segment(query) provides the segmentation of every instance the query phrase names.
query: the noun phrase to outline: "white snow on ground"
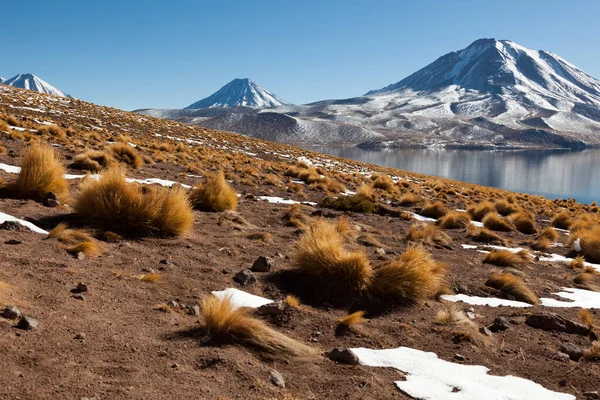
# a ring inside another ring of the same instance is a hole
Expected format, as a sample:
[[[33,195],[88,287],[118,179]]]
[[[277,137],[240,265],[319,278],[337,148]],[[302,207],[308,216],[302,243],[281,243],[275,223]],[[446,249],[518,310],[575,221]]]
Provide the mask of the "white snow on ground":
[[[488,298],[486,297],[470,296],[462,294],[455,295],[442,295],[441,298],[452,302],[462,302],[473,305],[481,305],[493,307],[505,306],[512,307],[530,307],[531,305],[527,303],[517,301],[495,298],[492,297]]]
[[[541,301],[543,306],[552,307],[576,307],[594,309],[600,309],[600,293],[592,291],[573,288],[563,288],[561,292],[555,294],[558,296],[569,300],[571,301],[563,301],[547,298],[542,298]]]
[[[32,231],[43,234],[48,234],[48,232],[27,221],[22,220],[7,214],[0,212],[0,224],[5,222],[8,221],[14,221],[28,228]]]
[[[131,183],[134,182],[142,184],[150,185],[153,184],[158,184],[164,186],[170,187],[176,184],[181,186],[185,188],[191,188],[191,186],[189,185],[183,184],[173,181],[160,179],[158,178],[137,179],[133,178],[127,178],[126,180]]]
[[[407,373],[406,381],[395,381],[397,387],[405,393],[417,399],[430,400],[531,400],[535,399],[552,400],[575,400],[575,396],[568,394],[551,391],[536,383],[522,378],[511,376],[498,376],[488,375],[489,369],[484,366],[458,364],[442,360],[434,353],[403,347],[394,349],[375,350],[364,348],[355,348],[351,350],[358,358],[361,365],[376,367],[391,367]]]
[[[540,261],[556,262],[560,262],[569,263],[574,259],[566,257],[556,254],[546,254],[548,255],[540,256]],[[600,264],[596,264],[587,262],[584,261],[584,266],[587,267],[589,266],[593,268],[597,271],[600,272]]]
[[[477,245],[461,244],[462,248],[467,249],[477,249],[478,246]]]
[[[303,204],[315,206],[318,204],[314,202],[301,202],[290,199],[284,199],[280,197],[264,196],[259,196],[258,199],[268,201],[269,203],[280,204]]]
[[[413,218],[419,221],[431,222],[435,222],[437,221],[436,219],[427,217],[417,214],[413,212],[407,212],[413,216]]]
[[[0,170],[3,170],[8,173],[18,173],[20,172],[21,168],[17,166],[7,165],[9,164],[0,163]]]
[[[229,288],[221,291],[213,291],[212,294],[222,300],[228,298],[229,298],[234,308],[248,307],[249,308],[257,308],[263,305],[268,304],[273,302],[273,300],[268,299],[258,296],[233,288]]]

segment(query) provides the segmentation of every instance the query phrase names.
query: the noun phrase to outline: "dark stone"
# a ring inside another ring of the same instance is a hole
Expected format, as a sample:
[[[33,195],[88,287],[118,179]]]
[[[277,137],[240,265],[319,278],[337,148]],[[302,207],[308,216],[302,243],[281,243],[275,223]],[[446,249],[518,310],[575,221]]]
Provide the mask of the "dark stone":
[[[22,314],[20,310],[15,306],[7,306],[4,310],[2,314],[4,318],[13,320],[19,318]]]
[[[459,294],[469,294],[469,290],[467,286],[465,285],[458,285],[455,289],[455,291]]]
[[[455,359],[459,361],[465,361],[465,357],[463,355],[459,354],[455,354],[454,356],[454,360]]]
[[[84,293],[88,291],[88,285],[82,282],[79,282],[76,287],[71,290],[72,293]]]
[[[233,279],[241,285],[244,286],[252,284],[256,282],[256,277],[252,271],[248,269],[244,269],[236,274]]]
[[[490,331],[495,332],[502,331],[506,330],[510,328],[510,324],[507,318],[503,317],[497,317],[492,324],[488,327]]]
[[[85,338],[85,333],[77,333],[74,337],[75,340],[84,340]]]
[[[285,312],[286,306],[284,302],[282,301],[275,301],[270,303],[260,306],[257,310],[259,314],[264,315],[274,316],[283,314]]]
[[[256,272],[268,272],[270,271],[272,267],[272,263],[270,259],[266,257],[262,256],[261,256],[257,259],[256,259],[252,266],[251,271]]]
[[[281,388],[285,388],[285,382],[284,378],[281,373],[275,370],[271,370],[270,373],[270,381],[276,386]]]
[[[579,361],[581,358],[583,354],[581,347],[573,343],[562,343],[561,346],[560,351],[564,353],[569,355],[570,359],[574,361]]]
[[[38,320],[32,317],[26,316],[22,316],[20,320],[18,321],[17,326],[19,329],[28,330],[33,330],[37,328],[39,324]]]
[[[85,299],[84,295],[80,294],[76,294],[72,295],[72,298],[78,300],[85,300]]]
[[[558,315],[551,313],[540,313],[528,316],[525,323],[531,327],[547,331],[562,332],[572,334],[587,335],[589,331],[588,327],[579,323],[567,319]]]
[[[587,398],[588,399],[600,399],[600,395],[598,391],[585,391],[587,392],[583,392],[583,396]]]
[[[43,204],[48,207],[56,207],[61,204],[60,203],[58,197],[52,192],[48,192],[45,196],[43,200]]]
[[[199,305],[188,306],[188,314],[194,316],[200,316],[201,312]]]
[[[4,230],[13,231],[19,231],[23,229],[24,227],[19,223],[15,221],[6,221],[1,224],[0,225],[0,229]]]
[[[479,328],[479,332],[487,336],[491,336],[492,334],[492,332],[487,327],[483,326]]]
[[[359,361],[357,356],[352,352],[348,349],[342,348],[335,348],[327,354],[328,358],[336,362],[344,364],[353,365],[357,365]]]
[[[17,245],[22,243],[21,241],[13,239],[11,239],[6,241],[3,243],[10,245]]]
[[[167,259],[163,259],[158,262],[163,265],[172,266],[173,264],[173,262],[171,260]]]

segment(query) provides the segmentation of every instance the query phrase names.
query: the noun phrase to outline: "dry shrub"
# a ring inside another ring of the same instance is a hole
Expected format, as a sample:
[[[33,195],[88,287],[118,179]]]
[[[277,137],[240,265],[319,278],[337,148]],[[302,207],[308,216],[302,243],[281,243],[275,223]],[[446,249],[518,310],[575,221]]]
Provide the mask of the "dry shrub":
[[[584,269],[585,265],[583,256],[577,256],[568,264],[569,268],[574,269]]]
[[[441,325],[448,325],[460,323],[471,323],[468,317],[460,310],[454,305],[450,305],[443,310],[437,311],[435,322]]]
[[[236,209],[238,202],[237,194],[225,179],[223,172],[219,171],[216,175],[209,175],[205,182],[192,190],[190,197],[193,207],[202,211],[217,212]]]
[[[556,231],[556,230],[550,227],[547,227],[539,233],[538,238],[539,239],[544,238],[548,239],[550,243],[556,242],[559,238],[559,234]]]
[[[269,185],[278,187],[282,187],[283,185],[283,181],[277,176],[273,174],[268,174],[263,180],[264,185]]]
[[[570,237],[569,244],[574,247],[574,243],[578,238],[581,248],[581,253],[588,262],[596,263],[600,263],[600,225],[597,225],[590,229],[580,229]]]
[[[254,232],[256,233],[251,233],[246,236],[247,238],[251,240],[255,240],[265,242],[271,241],[273,237],[274,236],[270,233],[266,232]]]
[[[490,212],[484,217],[482,221],[485,228],[495,231],[501,231],[506,232],[514,230],[512,225],[503,219],[498,213],[494,212]]]
[[[495,210],[501,215],[506,216],[520,211],[519,207],[504,200],[497,201],[494,205]]]
[[[66,132],[61,128],[55,125],[50,125],[46,126],[38,126],[37,129],[37,134],[41,136],[50,136],[55,138],[64,139],[67,137]]]
[[[118,161],[124,163],[131,166],[136,169],[142,166],[144,162],[143,158],[135,148],[127,143],[115,143],[109,147],[112,156]]]
[[[596,276],[592,273],[584,272],[577,275],[573,278],[574,283],[584,285],[593,280],[594,276]]]
[[[508,221],[514,226],[516,230],[522,233],[527,234],[532,234],[537,233],[536,224],[532,216],[528,213],[524,211],[513,212],[508,218]]]
[[[360,213],[373,213],[375,210],[375,205],[371,199],[360,194],[356,194],[348,196],[330,197],[326,197],[318,204],[322,207],[333,209],[340,211],[348,211]]]
[[[528,253],[524,250],[515,253],[507,250],[494,250],[487,254],[483,261],[483,263],[506,267],[517,267],[529,262],[531,258]]]
[[[551,246],[553,242],[547,237],[546,236],[542,236],[538,238],[532,243],[531,242],[531,247],[533,250],[540,251],[547,251]]]
[[[286,226],[292,226],[303,230],[307,228],[310,223],[310,217],[303,213],[301,204],[293,204],[286,211],[283,216]]]
[[[484,285],[500,290],[505,293],[514,297],[515,299],[535,305],[539,303],[539,299],[537,297],[531,290],[521,279],[510,273],[505,273],[493,272]]]
[[[150,273],[146,274],[139,276],[139,279],[143,282],[154,283],[158,282],[162,279],[162,275],[158,273]]]
[[[68,246],[66,250],[69,254],[76,255],[79,253],[83,253],[87,256],[100,254],[102,251],[101,247],[97,243],[93,241],[85,241],[79,243]]]
[[[366,321],[364,317],[365,313],[365,311],[357,311],[347,316],[342,318],[338,321],[340,326],[341,325],[342,325],[348,328],[364,323]]]
[[[563,210],[558,214],[553,217],[551,221],[551,225],[556,228],[568,230],[570,226],[572,221],[569,212],[565,210]]]
[[[257,227],[249,222],[239,213],[234,211],[229,210],[224,212],[219,216],[218,225],[221,226],[230,226],[234,229],[241,231],[247,229],[256,229]]]
[[[583,357],[587,360],[593,361],[600,360],[600,343],[598,340],[594,340],[596,341],[593,341],[590,347],[583,350]]]
[[[471,221],[469,214],[467,213],[456,211],[450,211],[445,215],[437,220],[436,224],[439,228],[444,229],[461,229],[465,228],[469,226]]]
[[[421,215],[431,218],[437,219],[442,217],[447,214],[449,210],[446,207],[443,202],[439,201],[434,201],[436,202],[429,203],[424,206],[420,212]]]
[[[585,214],[577,217],[577,219],[572,222],[569,229],[572,235],[580,231],[591,230],[600,225],[600,220],[595,216],[589,214]]]
[[[437,245],[445,247],[449,246],[452,240],[447,234],[441,231],[431,224],[421,222],[411,225],[407,233],[406,238],[409,241],[413,241],[431,245]]]
[[[445,274],[446,266],[435,261],[429,253],[421,246],[414,246],[409,248],[399,257],[386,265],[376,270],[369,288],[369,293],[378,299],[389,300],[400,303],[414,303],[433,295],[441,287]]]
[[[370,233],[366,233],[360,234],[356,239],[357,243],[361,244],[365,246],[369,246],[381,248],[386,247],[379,240]]]
[[[478,228],[472,225],[467,227],[467,236],[471,239],[477,242],[483,243],[500,245],[504,246],[507,244],[506,240],[497,234],[490,231],[490,230],[483,228]]]
[[[10,128],[9,126],[4,120],[0,120],[0,132],[10,132]]]
[[[30,146],[20,163],[21,170],[15,182],[7,185],[7,188],[12,195],[19,198],[28,198],[38,200],[43,199],[45,195],[51,192],[58,196],[59,199],[64,199],[68,191],[68,185],[63,176],[66,172],[64,167],[61,162],[56,159],[54,151],[51,147],[35,143]]]
[[[595,329],[596,325],[596,323],[589,309],[581,309],[579,315],[579,317],[582,323],[583,323],[591,330]]]
[[[317,219],[312,222],[308,230],[301,235],[296,243],[296,248],[293,258],[294,268],[301,273],[350,295],[362,292],[370,282],[373,273],[366,255],[360,251],[349,251],[344,248],[344,236],[340,233],[335,224],[322,219]]]
[[[299,308],[300,306],[300,300],[295,296],[291,295],[287,295],[284,301],[287,306],[291,308]]]
[[[373,190],[373,186],[364,184],[357,189],[356,194],[372,200],[374,195]]]
[[[110,152],[100,151],[91,150],[76,156],[73,161],[69,166],[74,169],[94,172],[98,172],[106,168],[109,168],[115,165],[115,160]]]
[[[405,193],[398,201],[399,204],[405,206],[410,206],[422,202],[422,198],[418,195],[413,193]]]
[[[80,192],[76,199],[74,208],[78,214],[93,224],[108,230],[137,235],[181,236],[190,230],[194,220],[192,210],[184,190],[179,187],[170,189],[155,186],[145,187],[135,184],[128,184],[118,169],[108,170],[99,180],[88,180],[82,183]]]
[[[220,299],[215,296],[210,296],[202,302],[203,326],[208,337],[214,342],[239,344],[253,348],[272,356],[308,356],[314,354],[313,350],[309,347],[270,328],[264,322],[249,315],[248,308],[234,308],[230,298]]]
[[[395,188],[394,183],[390,177],[389,176],[380,174],[381,175],[375,175],[371,178],[374,178],[373,185],[374,189],[380,189],[384,190],[388,192],[393,192]]]
[[[494,205],[490,202],[485,202],[478,204],[469,206],[467,209],[467,213],[470,214],[471,218],[476,221],[481,221],[486,215],[494,210]]]

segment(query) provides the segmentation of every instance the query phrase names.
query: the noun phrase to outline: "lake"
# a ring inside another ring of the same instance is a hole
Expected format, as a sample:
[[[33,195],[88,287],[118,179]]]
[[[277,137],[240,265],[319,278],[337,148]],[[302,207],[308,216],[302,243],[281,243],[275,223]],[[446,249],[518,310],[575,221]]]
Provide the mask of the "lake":
[[[306,149],[362,162],[400,169],[519,192],[542,195],[551,199],[572,197],[583,203],[589,203],[593,201],[600,201],[600,149],[591,149],[579,151],[570,150],[490,150],[402,149],[368,150],[345,146],[305,145]]]

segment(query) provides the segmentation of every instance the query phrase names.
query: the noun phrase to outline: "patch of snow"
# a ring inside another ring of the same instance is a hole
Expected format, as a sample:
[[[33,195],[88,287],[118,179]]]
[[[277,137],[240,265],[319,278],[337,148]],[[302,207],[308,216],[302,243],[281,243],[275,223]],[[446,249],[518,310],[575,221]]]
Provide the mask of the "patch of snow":
[[[0,212],[0,223],[3,223],[7,221],[13,221],[18,223],[30,229],[31,231],[36,232],[42,234],[48,234],[48,232],[27,221],[11,216],[11,215]]]
[[[21,168],[17,166],[7,165],[9,164],[0,163],[0,170],[3,170],[8,173],[16,173],[18,174],[20,172]]]
[[[477,249],[478,246],[477,245],[461,244],[461,246],[465,249]]]
[[[308,205],[315,206],[318,204],[314,202],[301,202],[290,199],[284,199],[280,197],[264,196],[258,196],[258,199],[268,201],[269,203],[280,204],[290,204],[288,205],[297,204],[303,204]]]
[[[453,302],[462,302],[473,305],[480,305],[493,307],[497,307],[502,306],[523,308],[526,307],[531,307],[531,304],[526,303],[517,301],[496,298],[492,298],[475,296],[470,296],[462,294],[458,294],[456,295],[442,295],[441,298]]]
[[[464,365],[441,360],[435,353],[404,347],[393,349],[376,350],[364,348],[356,348],[350,349],[358,358],[361,365],[376,367],[390,367],[407,373],[406,380],[395,382],[397,387],[403,392],[416,399],[429,400],[530,400],[534,399],[555,400],[575,400],[575,397],[569,394],[551,391],[532,381],[510,375],[504,376],[488,375],[489,368],[477,365]]]
[[[268,299],[258,296],[233,288],[229,288],[221,291],[214,291],[211,293],[221,300],[229,298],[234,308],[248,307],[249,308],[257,308],[263,305],[268,304],[273,302],[273,300]]]
[[[554,294],[561,297],[572,301],[563,301],[547,298],[542,298],[541,303],[543,306],[552,307],[571,308],[570,307],[594,309],[600,309],[600,293],[588,290],[572,288],[563,288],[561,292]]]

